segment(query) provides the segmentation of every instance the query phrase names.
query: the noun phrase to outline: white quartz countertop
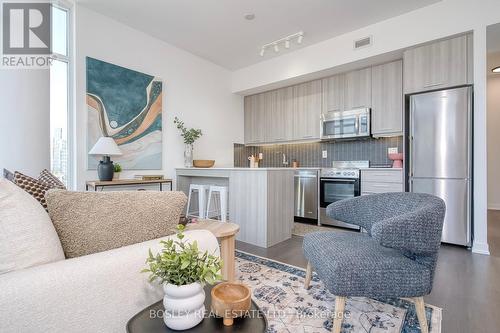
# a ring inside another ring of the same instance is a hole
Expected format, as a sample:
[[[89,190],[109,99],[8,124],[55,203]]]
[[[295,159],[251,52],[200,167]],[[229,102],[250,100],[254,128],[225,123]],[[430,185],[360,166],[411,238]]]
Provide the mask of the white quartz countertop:
[[[194,168],[176,168],[176,170],[228,170],[226,171],[235,170],[249,171],[253,171],[280,170],[318,170],[322,168],[309,168],[303,167],[305,168],[298,167],[300,168],[282,167],[255,168],[243,167],[222,167],[202,168],[198,168],[192,167]]]
[[[402,171],[402,168],[383,167],[382,167],[371,167],[367,168],[360,168],[360,170],[368,170],[373,171],[377,170],[386,171]]]

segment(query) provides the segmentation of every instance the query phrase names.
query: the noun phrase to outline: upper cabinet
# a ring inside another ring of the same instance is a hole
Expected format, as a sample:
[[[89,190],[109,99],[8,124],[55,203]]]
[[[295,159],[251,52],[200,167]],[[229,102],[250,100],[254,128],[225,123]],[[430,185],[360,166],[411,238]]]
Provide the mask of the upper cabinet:
[[[325,114],[339,111],[344,110],[345,81],[345,74],[339,74],[326,78],[322,80],[322,112]]]
[[[405,93],[412,93],[457,86],[472,83],[472,60],[471,56],[472,44],[472,35],[465,35],[409,49],[404,52],[404,89]]]
[[[390,136],[403,135],[403,65],[401,60],[372,67],[372,106],[371,113],[372,135],[376,137],[379,136]]]
[[[372,82],[371,81],[371,68],[363,68],[365,69],[356,70],[345,74],[345,110],[360,108],[371,107]]]
[[[317,80],[294,86],[294,100],[293,133],[293,140],[319,139],[320,135],[320,121],[322,97],[321,80]]]
[[[276,142],[289,141],[293,139],[293,129],[294,97],[294,87],[287,87],[276,90],[276,94],[275,107],[272,108],[272,112],[269,123],[269,142]]]
[[[267,141],[266,130],[267,117],[271,114],[269,107],[266,103],[270,100],[270,93],[263,93],[245,97],[244,104],[245,109],[244,110],[245,143],[250,144],[255,144],[264,143]]]

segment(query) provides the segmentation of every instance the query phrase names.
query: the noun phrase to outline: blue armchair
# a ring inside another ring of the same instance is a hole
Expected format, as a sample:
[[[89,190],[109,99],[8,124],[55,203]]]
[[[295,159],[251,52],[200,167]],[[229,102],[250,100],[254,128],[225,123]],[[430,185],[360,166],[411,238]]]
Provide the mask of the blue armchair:
[[[324,284],[336,297],[333,333],[340,332],[346,297],[413,297],[422,332],[428,332],[423,297],[431,292],[440,243],[445,211],[444,201],[432,195],[415,193],[384,193],[353,198],[333,203],[327,207],[327,214],[335,219],[363,227],[368,233],[324,232],[309,233],[304,237],[303,250],[308,262],[306,275],[305,288],[309,287],[313,267]]]

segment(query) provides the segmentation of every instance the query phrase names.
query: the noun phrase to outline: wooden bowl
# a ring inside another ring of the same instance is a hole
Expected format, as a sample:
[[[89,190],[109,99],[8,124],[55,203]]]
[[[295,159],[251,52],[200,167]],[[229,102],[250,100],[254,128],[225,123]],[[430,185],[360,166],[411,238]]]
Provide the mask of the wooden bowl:
[[[193,160],[193,166],[199,168],[210,168],[214,166],[215,162],[215,160]]]
[[[211,305],[212,311],[218,316],[223,318],[223,323],[225,326],[229,326],[233,325],[233,319],[239,317],[244,316],[251,306],[251,291],[249,287],[241,283],[227,282],[223,282],[211,288],[211,296],[212,300]]]

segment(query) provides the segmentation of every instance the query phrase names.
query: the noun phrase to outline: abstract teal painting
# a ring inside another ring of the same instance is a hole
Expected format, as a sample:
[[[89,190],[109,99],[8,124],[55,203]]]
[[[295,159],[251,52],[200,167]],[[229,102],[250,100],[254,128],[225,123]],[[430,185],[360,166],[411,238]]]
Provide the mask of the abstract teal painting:
[[[111,158],[116,162],[120,163],[125,170],[145,170],[162,168],[162,81],[156,77],[92,58],[86,57],[87,88],[86,99],[88,117],[87,144],[89,151],[101,136],[113,137],[124,155]],[[89,169],[96,169],[100,156],[89,156],[88,163]]]

